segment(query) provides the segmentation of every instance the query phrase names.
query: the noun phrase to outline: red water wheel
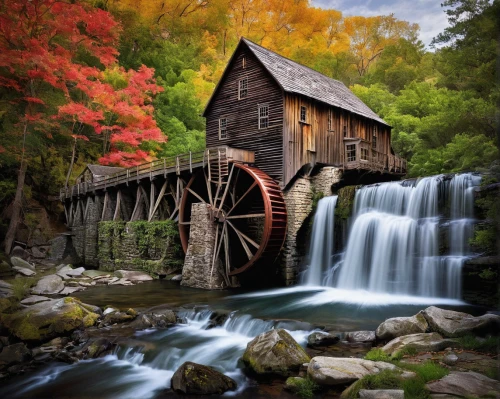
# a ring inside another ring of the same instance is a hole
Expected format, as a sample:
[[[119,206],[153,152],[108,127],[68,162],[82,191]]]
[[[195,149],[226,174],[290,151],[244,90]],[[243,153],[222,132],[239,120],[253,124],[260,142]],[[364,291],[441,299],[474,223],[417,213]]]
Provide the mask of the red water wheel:
[[[222,261],[227,277],[239,274],[249,269],[259,261],[273,262],[279,254],[285,239],[287,219],[285,204],[281,190],[274,180],[257,168],[237,163],[226,163],[224,164],[210,165],[198,171],[191,179],[184,190],[179,213],[179,227],[181,240],[184,251],[187,251],[191,226],[191,207],[193,203],[205,203],[210,206],[211,215],[214,219],[216,229],[213,262]]]

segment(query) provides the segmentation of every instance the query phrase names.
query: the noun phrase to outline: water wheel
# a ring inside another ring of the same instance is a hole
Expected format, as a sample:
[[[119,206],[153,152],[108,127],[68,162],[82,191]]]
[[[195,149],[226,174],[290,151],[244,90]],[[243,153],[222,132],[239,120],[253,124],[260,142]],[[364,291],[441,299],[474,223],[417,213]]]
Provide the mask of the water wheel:
[[[287,220],[285,203],[280,189],[276,182],[258,168],[239,163],[232,163],[220,159],[216,162],[212,162],[194,174],[184,190],[179,211],[179,227],[181,240],[184,251],[187,251],[191,226],[191,204],[196,203],[206,203],[215,222],[215,240],[213,262],[221,261],[228,277],[242,273],[255,265],[257,261],[273,262],[281,250],[285,237]]]

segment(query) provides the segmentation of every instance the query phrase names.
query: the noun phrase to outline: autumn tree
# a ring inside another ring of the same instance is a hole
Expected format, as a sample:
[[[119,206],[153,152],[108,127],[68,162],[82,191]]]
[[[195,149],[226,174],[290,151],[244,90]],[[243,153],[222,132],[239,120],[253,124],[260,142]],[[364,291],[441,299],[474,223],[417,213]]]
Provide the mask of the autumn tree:
[[[109,139],[113,146],[110,155],[104,154],[103,161],[126,164],[136,162],[149,154],[136,150],[130,157],[123,154],[133,147],[137,148],[143,140],[161,139],[161,132],[157,129],[151,114],[149,94],[138,93],[152,93],[157,89],[151,80],[152,72],[146,68],[126,76],[127,83],[121,94],[113,91],[112,86],[103,79],[104,71],[114,65],[118,54],[116,49],[120,28],[108,12],[73,1],[39,0],[16,0],[0,4],[0,88],[9,100],[8,105],[9,128],[3,141],[8,144],[8,152],[17,155],[19,166],[18,180],[9,227],[4,242],[6,253],[10,251],[21,216],[23,188],[30,156],[35,157],[39,148],[26,146],[33,136],[49,138],[65,129],[65,124],[59,119],[61,115],[72,115],[68,133],[76,138],[81,137],[81,126],[90,127],[92,133],[110,132]],[[142,118],[142,126],[130,127],[128,123],[141,113],[150,115]],[[118,115],[115,124],[106,123],[106,111],[113,112]],[[94,109],[95,104],[100,104],[104,109]],[[129,148],[122,148],[125,143]]]

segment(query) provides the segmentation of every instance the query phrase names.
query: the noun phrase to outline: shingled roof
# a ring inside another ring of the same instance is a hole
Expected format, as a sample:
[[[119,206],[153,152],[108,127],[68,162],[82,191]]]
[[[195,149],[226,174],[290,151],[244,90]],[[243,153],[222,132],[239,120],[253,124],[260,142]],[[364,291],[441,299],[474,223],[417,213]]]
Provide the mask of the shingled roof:
[[[341,82],[328,77],[312,69],[295,62],[254,43],[247,39],[242,38],[238,47],[244,42],[252,52],[285,92],[299,94],[330,105],[349,111],[367,118],[375,120],[386,125],[388,124],[382,119],[357,97]]]

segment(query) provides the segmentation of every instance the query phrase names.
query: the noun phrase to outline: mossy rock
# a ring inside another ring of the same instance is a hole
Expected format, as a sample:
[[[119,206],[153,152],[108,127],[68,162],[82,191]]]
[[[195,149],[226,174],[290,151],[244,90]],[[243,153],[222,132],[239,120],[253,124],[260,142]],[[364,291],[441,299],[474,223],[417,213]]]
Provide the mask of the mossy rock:
[[[258,374],[275,374],[288,376],[297,371],[301,365],[310,361],[309,357],[302,347],[283,329],[279,329],[269,331],[258,336],[248,343],[247,348],[242,358],[243,362],[254,372]]]
[[[39,303],[9,315],[5,314],[0,315],[0,320],[9,331],[15,336],[24,341],[45,341],[60,335],[68,334],[76,329],[80,328],[93,326],[100,315],[88,309],[94,309],[91,305],[84,304],[77,299],[72,297],[63,298]]]
[[[235,390],[237,386],[235,381],[214,369],[210,367],[190,362],[184,362],[173,375],[171,384],[174,391],[186,394],[203,395],[222,394],[229,390]]]

